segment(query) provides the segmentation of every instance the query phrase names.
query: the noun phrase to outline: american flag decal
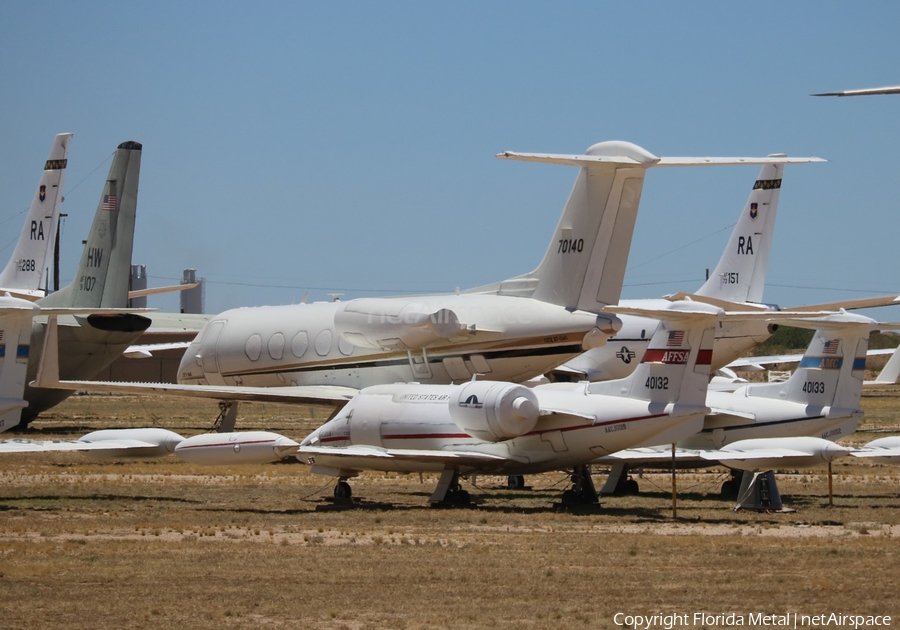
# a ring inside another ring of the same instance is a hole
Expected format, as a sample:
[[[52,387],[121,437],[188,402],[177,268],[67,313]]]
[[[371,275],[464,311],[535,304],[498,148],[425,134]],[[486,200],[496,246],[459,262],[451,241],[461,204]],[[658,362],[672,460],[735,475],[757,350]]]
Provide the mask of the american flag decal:
[[[684,331],[669,331],[666,346],[669,347],[679,347],[683,344],[685,332]]]
[[[823,353],[826,354],[836,354],[838,350],[840,343],[840,339],[835,339],[830,341],[829,341],[824,344]]]
[[[116,203],[117,199],[115,194],[108,194],[110,195],[105,195],[102,206],[102,210],[107,211],[116,211]]]

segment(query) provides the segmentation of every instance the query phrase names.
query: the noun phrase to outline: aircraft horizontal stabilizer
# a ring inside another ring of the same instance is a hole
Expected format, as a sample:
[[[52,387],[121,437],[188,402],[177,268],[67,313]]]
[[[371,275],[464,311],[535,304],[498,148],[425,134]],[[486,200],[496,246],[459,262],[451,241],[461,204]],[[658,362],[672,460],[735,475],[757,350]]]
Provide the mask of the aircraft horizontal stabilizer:
[[[175,292],[189,290],[197,287],[200,283],[190,283],[186,284],[158,287],[129,291],[128,295],[128,299],[171,292]]]
[[[853,300],[847,300],[829,303],[792,307],[785,310],[797,312],[816,311],[835,311],[840,309],[847,310],[853,310],[897,305],[900,304],[900,296],[889,295]]]
[[[715,165],[794,164],[820,162],[827,161],[817,157],[790,157],[782,156],[748,157],[658,157],[646,151],[635,152],[632,145],[620,155],[557,154],[539,153],[521,153],[508,151],[497,154],[496,158],[586,167],[593,165],[612,164],[643,166],[698,166]]]

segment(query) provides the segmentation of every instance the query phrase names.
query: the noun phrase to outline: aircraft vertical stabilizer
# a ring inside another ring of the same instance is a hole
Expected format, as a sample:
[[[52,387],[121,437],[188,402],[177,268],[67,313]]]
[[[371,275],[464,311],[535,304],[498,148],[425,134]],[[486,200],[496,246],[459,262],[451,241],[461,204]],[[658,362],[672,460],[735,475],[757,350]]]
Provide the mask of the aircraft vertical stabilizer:
[[[648,309],[645,315],[660,319],[662,324],[655,332],[638,366],[632,374],[623,379],[589,384],[588,391],[593,394],[603,394],[645,400],[662,404],[676,403],[681,406],[701,408],[705,406],[716,326],[721,310],[709,305],[687,301],[674,302],[668,309]],[[608,311],[633,314],[643,310],[612,306]]]
[[[762,302],[764,287],[776,217],[784,166],[783,164],[767,164],[762,167],[743,210],[717,266],[706,282],[695,294],[735,302]],[[769,157],[783,157],[783,154],[774,154]]]
[[[786,325],[813,328],[816,332],[797,369],[789,379],[781,383],[756,384],[740,389],[749,396],[778,399],[806,404],[810,408],[859,409],[861,392],[864,377],[866,356],[870,331],[878,326],[875,321],[867,317],[843,312],[821,318],[812,318],[808,320],[792,320]]]
[[[21,294],[35,296],[43,296],[42,282],[47,279],[49,272],[48,267],[57,228],[66,170],[69,144],[73,134],[63,133],[56,136],[53,143],[16,247],[9,262],[0,274],[0,288]]]
[[[114,157],[77,273],[70,285],[39,301],[41,306],[124,308],[127,304],[135,222],[142,144],[132,141],[120,144]]]

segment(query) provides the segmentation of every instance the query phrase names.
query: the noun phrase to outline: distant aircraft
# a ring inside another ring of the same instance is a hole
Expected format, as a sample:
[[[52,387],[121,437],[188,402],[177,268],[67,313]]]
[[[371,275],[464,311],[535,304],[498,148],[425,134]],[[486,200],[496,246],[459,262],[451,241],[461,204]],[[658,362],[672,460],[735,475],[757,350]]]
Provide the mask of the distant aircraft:
[[[186,351],[178,373],[180,384],[265,387],[339,385],[358,389],[376,384],[413,381],[434,384],[466,381],[477,373],[493,380],[521,382],[544,373],[585,350],[604,344],[620,325],[619,320],[601,312],[602,307],[618,302],[646,169],[651,167],[726,164],[779,164],[818,161],[814,158],[659,158],[628,142],[605,142],[593,146],[583,155],[522,154],[507,152],[497,157],[578,166],[580,173],[541,264],[534,271],[512,279],[450,295],[386,298],[361,298],[350,301],[236,309],[215,316]]]
[[[64,308],[91,308],[102,309],[125,308],[127,304],[142,145],[130,140],[119,145],[112,162],[80,264],[70,285],[35,302],[41,309]],[[119,313],[114,315],[62,316],[60,320],[59,342],[61,347],[60,372],[71,378],[91,378],[121,354],[150,324],[150,319],[134,313]],[[26,424],[40,412],[62,402],[71,392],[36,388],[26,385],[24,397],[30,405],[22,412],[22,423]],[[32,327],[30,346],[23,349],[28,360],[27,383],[36,375],[46,324],[42,317],[37,317]],[[14,426],[13,418],[1,416],[3,430]]]
[[[678,465],[691,466],[723,464],[738,470],[757,470],[763,466],[797,467],[822,463],[852,451],[833,442],[854,432],[862,413],[860,406],[869,334],[873,330],[898,328],[896,324],[881,324],[867,317],[842,312],[826,316],[782,322],[795,327],[814,328],[816,332],[797,369],[787,381],[776,383],[751,383],[731,392],[709,391],[705,401],[712,412],[705,418],[702,430],[686,439],[660,441],[658,446],[645,445],[603,457],[600,462],[614,465],[602,493],[637,491],[637,484],[626,476],[630,468],[671,466],[672,457],[671,444],[677,442],[675,460]],[[738,480],[728,481],[722,492],[732,493],[737,491]],[[783,453],[774,453],[777,443],[771,438],[792,438],[780,445]],[[800,441],[793,438],[813,438]]]
[[[859,96],[885,94],[893,94],[900,93],[900,86],[888,86],[886,87],[870,88],[832,92],[816,93],[811,96],[836,96],[840,97],[849,96]]]
[[[47,294],[45,284],[49,275],[49,263],[56,237],[66,170],[69,144],[73,134],[65,133],[55,136],[18,242],[9,262],[0,274],[0,295],[7,292],[16,297],[34,300]]]

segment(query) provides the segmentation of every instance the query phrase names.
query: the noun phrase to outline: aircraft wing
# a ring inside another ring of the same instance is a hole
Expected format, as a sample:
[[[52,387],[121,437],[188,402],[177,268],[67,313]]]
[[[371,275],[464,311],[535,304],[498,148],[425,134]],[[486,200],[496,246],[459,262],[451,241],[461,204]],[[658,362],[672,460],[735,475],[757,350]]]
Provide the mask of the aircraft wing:
[[[784,309],[785,310],[797,312],[814,311],[833,311],[841,309],[848,310],[852,310],[896,305],[900,304],[900,296],[889,295],[869,298],[864,298],[853,300],[846,300],[835,302],[821,304],[801,306]]]
[[[890,94],[900,93],[900,86],[888,86],[884,87],[870,88],[852,90],[818,93],[812,94],[812,96],[836,96],[840,97],[851,96]]]
[[[657,447],[646,447],[627,449],[596,459],[593,463],[605,463],[609,464],[626,463],[635,466],[642,464],[656,466],[670,462],[672,458],[672,451],[670,446],[661,446]],[[700,451],[691,449],[675,448],[675,458],[677,463],[696,462],[706,461],[700,456]]]
[[[109,440],[101,442],[85,442],[77,440],[35,440],[17,438],[0,441],[0,453],[21,453],[83,451],[103,451],[125,449],[140,449],[157,448],[158,444],[132,439]]]
[[[342,408],[359,390],[347,387],[331,386],[256,387],[241,386],[193,385],[158,383],[108,382],[92,381],[65,381],[49,382],[37,380],[30,384],[35,387],[75,391],[147,395],[152,394],[160,394],[218,400],[252,401],[263,402],[276,402],[290,404],[331,404]]]
[[[399,449],[388,449],[366,446],[331,447],[301,446],[297,453],[297,457],[308,456],[314,459],[316,455],[341,458],[392,460],[432,463],[445,463],[455,465],[480,465],[490,462],[497,463],[510,460],[509,458],[496,455],[470,451]]]

